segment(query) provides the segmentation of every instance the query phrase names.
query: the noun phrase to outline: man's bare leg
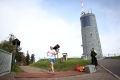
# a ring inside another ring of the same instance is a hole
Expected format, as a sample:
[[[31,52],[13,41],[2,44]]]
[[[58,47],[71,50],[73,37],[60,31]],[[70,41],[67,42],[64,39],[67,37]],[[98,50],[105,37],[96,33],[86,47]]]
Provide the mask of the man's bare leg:
[[[51,68],[54,75],[54,64],[55,63],[51,62]]]

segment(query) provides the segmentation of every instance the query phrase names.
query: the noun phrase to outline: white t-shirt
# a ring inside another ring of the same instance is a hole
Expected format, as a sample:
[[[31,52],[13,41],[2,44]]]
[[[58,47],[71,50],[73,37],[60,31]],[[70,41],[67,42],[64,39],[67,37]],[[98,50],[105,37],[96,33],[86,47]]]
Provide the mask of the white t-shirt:
[[[48,50],[47,54],[48,52],[48,57],[52,59],[56,58],[55,57],[56,52],[55,51],[53,48],[52,50]]]

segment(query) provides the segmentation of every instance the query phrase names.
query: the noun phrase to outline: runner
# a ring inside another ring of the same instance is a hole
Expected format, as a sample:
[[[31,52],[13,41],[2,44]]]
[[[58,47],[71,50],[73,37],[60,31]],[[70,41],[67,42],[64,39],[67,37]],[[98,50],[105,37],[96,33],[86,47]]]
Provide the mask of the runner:
[[[48,52],[46,53],[49,58],[50,63],[51,65],[51,69],[53,73],[53,76],[55,74],[54,71],[54,67],[55,57],[56,53],[52,46],[50,46],[50,50],[46,51]],[[50,69],[49,68],[49,70],[50,70]]]

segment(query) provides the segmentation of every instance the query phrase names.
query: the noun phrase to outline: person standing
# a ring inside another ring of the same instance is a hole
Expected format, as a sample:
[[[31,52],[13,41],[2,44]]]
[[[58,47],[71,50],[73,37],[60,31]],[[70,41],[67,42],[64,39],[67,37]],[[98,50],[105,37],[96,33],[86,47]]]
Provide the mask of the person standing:
[[[54,67],[55,57],[56,53],[52,46],[50,46],[50,50],[46,51],[48,52],[46,53],[49,58],[50,63],[51,65],[51,69],[53,73],[53,76],[55,74],[54,71]]]
[[[96,56],[97,55],[96,50],[95,51],[93,47],[91,50],[91,64],[95,65],[96,71],[98,71],[97,67],[98,63]]]

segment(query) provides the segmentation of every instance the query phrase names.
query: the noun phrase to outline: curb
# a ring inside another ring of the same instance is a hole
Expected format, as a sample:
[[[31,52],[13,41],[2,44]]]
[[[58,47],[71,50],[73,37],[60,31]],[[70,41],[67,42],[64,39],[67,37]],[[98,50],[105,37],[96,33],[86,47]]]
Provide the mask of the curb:
[[[115,74],[101,65],[102,64],[99,64],[100,66],[110,73],[114,76],[119,80],[120,80],[120,77]]]

